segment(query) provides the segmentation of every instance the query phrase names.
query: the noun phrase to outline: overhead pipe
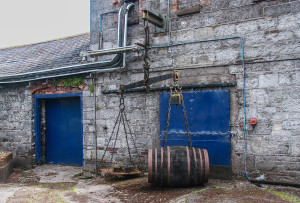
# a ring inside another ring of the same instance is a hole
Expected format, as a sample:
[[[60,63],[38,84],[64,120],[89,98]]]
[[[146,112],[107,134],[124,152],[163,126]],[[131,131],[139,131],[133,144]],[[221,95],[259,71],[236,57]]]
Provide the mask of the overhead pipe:
[[[121,53],[132,52],[136,52],[142,49],[136,45],[131,45],[133,46],[126,46],[113,48],[109,49],[105,49],[93,51],[86,51],[87,55],[92,56],[109,55],[107,54]],[[125,56],[126,58],[126,55]],[[123,57],[124,59],[124,56]],[[124,65],[123,66],[124,68]]]
[[[40,71],[36,71],[27,73],[10,75],[0,76],[0,84],[17,83],[37,80],[49,78],[60,77],[64,76],[75,75],[100,71],[100,72],[119,69],[118,66],[122,66],[122,58],[123,58],[122,54],[117,54],[109,61],[95,62],[91,63],[76,65],[69,66],[51,69]],[[120,48],[123,44],[122,36],[122,32],[123,26],[124,22],[123,21],[124,9],[127,7],[124,4],[119,11],[118,32],[118,45]]]

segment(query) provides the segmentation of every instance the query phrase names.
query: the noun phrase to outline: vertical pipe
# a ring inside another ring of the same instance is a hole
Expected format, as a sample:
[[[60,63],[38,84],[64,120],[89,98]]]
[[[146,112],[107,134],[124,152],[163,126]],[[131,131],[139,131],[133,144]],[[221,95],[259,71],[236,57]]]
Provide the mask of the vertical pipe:
[[[242,58],[243,74],[243,100],[244,116],[244,131],[245,147],[245,155],[244,159],[245,163],[245,174],[248,180],[250,180],[250,179],[247,173],[247,144],[247,140],[246,123],[246,97],[245,80],[245,69],[244,52],[244,42],[243,37],[240,37],[241,41],[242,51]]]
[[[168,26],[168,34],[169,42],[171,42],[171,32],[170,28],[171,30],[170,16],[170,0],[168,0],[167,5],[168,3],[167,8],[168,12],[167,10],[168,14],[168,21],[167,24],[168,22],[167,28]]]
[[[127,38],[128,22],[128,14],[131,7],[135,5],[134,4],[130,4],[126,7],[126,11],[124,23],[124,33],[123,46],[124,48],[127,44]],[[126,66],[126,53],[123,53],[123,68],[127,67]]]
[[[115,10],[117,11],[112,11],[100,14],[99,30],[100,32],[100,40],[99,45],[100,43],[99,49],[103,49],[103,39],[102,24],[102,16],[106,14],[115,13],[119,13],[119,11]]]
[[[107,14],[114,13],[118,13],[118,47],[120,47],[123,45],[119,43],[122,43],[121,37],[122,21],[122,16],[123,10],[125,7],[125,5],[123,5],[118,12],[117,10],[115,11],[111,11],[100,14],[99,26],[100,36],[101,34],[100,39],[100,49],[103,49],[103,40],[102,23],[102,16]]]
[[[97,86],[96,85],[96,72],[93,79],[94,87],[94,129],[95,145],[95,163],[96,177],[98,174],[98,167],[97,162],[98,158],[97,153],[97,122],[96,118],[97,120],[97,115],[96,113],[97,109],[97,105],[96,90]]]
[[[123,15],[123,10],[125,7],[125,5],[123,5],[120,9],[118,19],[118,47],[122,47],[123,43],[122,42],[122,35],[123,21],[122,23]]]

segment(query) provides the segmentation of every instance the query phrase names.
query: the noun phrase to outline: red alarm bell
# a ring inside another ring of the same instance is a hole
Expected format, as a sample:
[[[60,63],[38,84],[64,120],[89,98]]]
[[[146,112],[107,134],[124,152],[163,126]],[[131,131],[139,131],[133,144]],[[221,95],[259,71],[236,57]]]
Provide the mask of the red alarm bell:
[[[251,125],[256,125],[257,124],[257,120],[255,119],[251,119],[250,122]]]

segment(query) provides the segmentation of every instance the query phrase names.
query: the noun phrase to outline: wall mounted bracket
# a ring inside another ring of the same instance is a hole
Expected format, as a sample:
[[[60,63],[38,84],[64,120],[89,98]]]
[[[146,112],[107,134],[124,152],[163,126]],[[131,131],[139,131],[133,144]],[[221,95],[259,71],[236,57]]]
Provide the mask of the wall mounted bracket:
[[[168,30],[167,19],[167,15],[165,14],[161,15],[157,15],[147,10],[142,10],[142,19],[149,22],[154,25],[156,26],[155,29],[155,33],[167,32]]]

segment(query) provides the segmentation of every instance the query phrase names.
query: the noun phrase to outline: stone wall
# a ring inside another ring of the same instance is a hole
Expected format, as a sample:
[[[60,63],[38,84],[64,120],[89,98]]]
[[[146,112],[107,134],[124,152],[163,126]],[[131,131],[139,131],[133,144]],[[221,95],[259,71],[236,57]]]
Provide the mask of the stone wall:
[[[183,45],[150,49],[149,53],[151,69],[151,76],[157,76],[175,69],[179,70],[180,76],[180,84],[202,84],[236,82],[236,87],[227,87],[230,91],[230,119],[231,131],[234,135],[232,139],[232,171],[235,176],[245,176],[244,167],[244,149],[245,151],[243,124],[244,115],[243,102],[243,75],[242,56],[245,60],[246,128],[248,149],[247,168],[251,177],[256,177],[264,173],[268,179],[282,180],[295,182],[299,180],[300,143],[299,110],[299,94],[297,90],[299,85],[299,64],[300,46],[299,42],[300,2],[291,0],[254,2],[250,0],[225,1],[219,0],[192,1],[170,0],[170,31],[166,33],[154,34],[154,26],[150,24],[150,46],[159,46],[187,42],[194,42]],[[118,102],[118,95],[102,95],[99,89],[117,89],[119,84],[125,84],[143,79],[143,50],[140,53],[128,53],[128,69],[126,73],[99,75],[98,103],[102,108],[99,112],[99,131],[104,125],[111,126],[116,115]],[[157,123],[159,118],[158,92],[125,94],[128,98],[129,114],[133,118],[146,118],[145,125],[140,125],[140,120],[130,119],[134,130],[138,136],[136,129],[150,128],[150,136],[143,141],[149,144],[149,138],[160,130],[147,115],[153,115]],[[99,14],[115,9],[110,2],[99,0],[91,1],[91,48],[96,49],[99,42]],[[103,27],[104,48],[115,47],[117,27],[116,14],[109,14],[102,23]],[[147,9],[157,14],[166,14],[168,9],[167,1],[136,0],[139,11]],[[143,22],[140,18],[139,23],[129,27],[128,36],[128,44],[133,44],[137,42],[144,43],[144,35]],[[170,85],[172,81],[168,80],[153,86],[161,86]],[[258,122],[255,127],[250,125],[250,118],[255,118]],[[141,109],[137,116],[134,109]],[[199,6],[201,12],[195,12]],[[244,53],[242,49],[242,43],[244,47]]]
[[[33,130],[33,119],[32,102],[32,98],[30,93],[24,85],[10,85],[8,86],[3,86],[0,90],[0,150],[13,152],[14,162],[13,162],[15,167],[26,167],[32,165],[33,152],[34,148],[32,148]]]
[[[126,78],[128,81],[128,73],[107,73],[98,75],[97,79],[88,79],[84,82],[92,86],[96,81],[96,88],[94,92],[92,92],[87,89],[83,92],[83,100],[84,148],[85,169],[94,169],[95,165],[96,151],[95,129],[94,120],[96,115],[97,149],[98,165],[102,157],[105,149],[116,123],[119,112],[119,108],[120,98],[119,94],[102,94],[102,90],[107,90],[118,89],[120,84],[129,83],[121,78]],[[159,107],[158,92],[146,94],[144,93],[125,94],[124,97],[125,108],[127,119],[140,156],[136,156],[136,152],[133,144],[132,139],[128,138],[130,144],[131,152],[135,161],[146,163],[147,149],[152,147],[152,142],[158,134],[159,119],[157,119],[159,116]],[[123,125],[121,123],[119,130],[118,139],[115,140],[118,127],[118,123],[106,153],[103,164],[110,160],[113,151],[114,154],[114,161],[119,162],[128,161],[128,154],[125,134]],[[95,99],[94,94],[96,94],[96,114],[95,116]],[[115,150],[112,149],[115,141],[116,141],[116,146]]]
[[[221,88],[230,90],[230,128],[233,135],[231,139],[231,158],[233,175],[237,177],[245,177],[244,166],[244,155],[245,151],[243,93],[244,85],[242,60],[244,55],[245,69],[246,127],[248,151],[247,166],[249,176],[253,178],[263,174],[270,180],[299,182],[300,143],[299,110],[300,52],[300,22],[299,1],[286,0],[274,1],[261,1],[255,4],[250,0],[202,0],[198,1],[170,0],[170,32],[155,33],[154,26],[150,24],[150,45],[163,47],[149,49],[150,78],[168,73],[174,69],[179,70],[179,85],[204,84],[215,84],[215,87],[196,88],[195,90],[212,90]],[[94,171],[96,154],[99,162],[112,131],[119,111],[119,94],[103,94],[102,90],[118,90],[120,85],[143,80],[143,51],[127,54],[127,68],[119,71],[103,73],[98,73],[95,80],[84,75],[86,85],[75,91],[83,91],[83,137],[85,169]],[[12,151],[15,157],[30,159],[34,154],[33,111],[32,96],[27,85],[6,85],[0,91],[0,149]],[[159,131],[159,92],[125,93],[125,103],[128,120],[142,158],[146,164],[147,149],[158,145]],[[167,14],[168,10],[167,0],[139,0],[130,16],[133,19],[128,31],[128,44],[144,43],[144,22],[139,18],[141,9],[147,9],[155,13]],[[113,5],[111,1],[101,0],[91,0],[91,49],[99,49],[99,17],[101,13],[119,9],[121,4]],[[108,14],[102,17],[103,48],[117,47],[117,14]],[[120,129],[120,137],[116,142],[117,150],[114,151],[115,161],[123,159],[126,152],[126,141],[122,127]],[[154,87],[162,87],[171,85],[173,80],[169,79],[152,85]],[[252,118],[257,119],[258,124],[254,127],[249,123]],[[236,83],[234,87],[222,87],[227,83]],[[110,148],[105,160],[109,160],[112,151]],[[96,83],[96,88],[93,92],[88,88]],[[99,57],[98,61],[105,60]],[[199,8],[201,12],[195,12]],[[186,42],[190,43],[178,45]],[[164,46],[174,44],[168,47]]]

